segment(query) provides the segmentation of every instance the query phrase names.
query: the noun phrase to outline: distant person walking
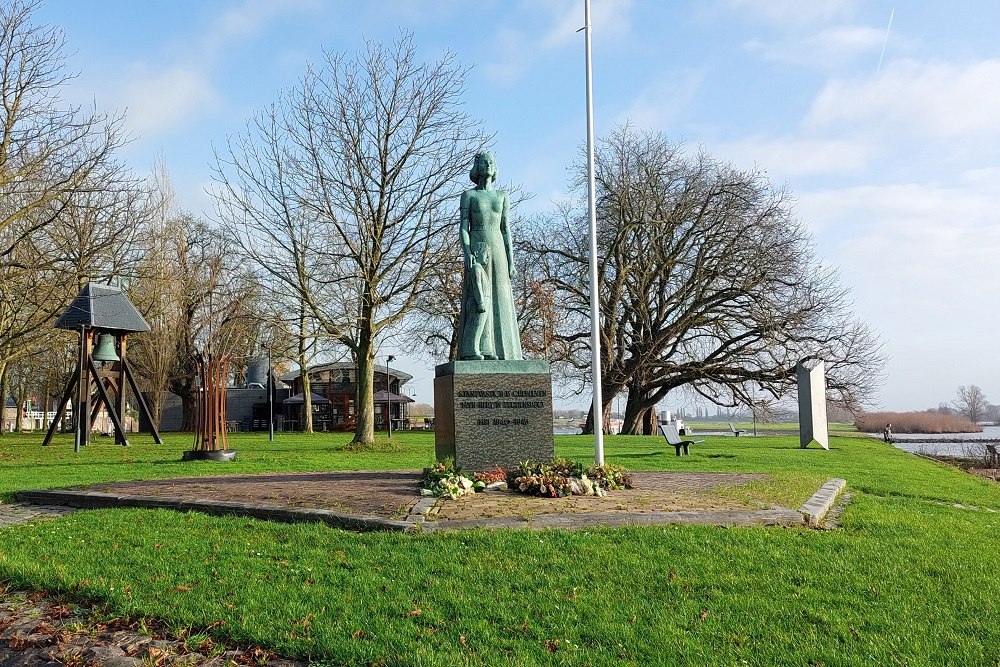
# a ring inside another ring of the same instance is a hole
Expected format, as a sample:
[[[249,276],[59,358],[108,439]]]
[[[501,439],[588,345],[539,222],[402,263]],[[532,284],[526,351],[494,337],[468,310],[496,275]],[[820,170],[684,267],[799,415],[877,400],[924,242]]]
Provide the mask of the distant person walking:
[[[883,430],[883,436],[884,442],[889,443],[893,443],[892,434],[892,427],[891,423],[887,423]]]

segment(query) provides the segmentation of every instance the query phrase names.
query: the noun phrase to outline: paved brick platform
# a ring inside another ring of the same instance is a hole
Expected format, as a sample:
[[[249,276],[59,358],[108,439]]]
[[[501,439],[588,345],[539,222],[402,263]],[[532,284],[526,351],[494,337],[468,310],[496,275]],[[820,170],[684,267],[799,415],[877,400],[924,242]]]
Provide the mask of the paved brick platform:
[[[315,473],[277,473],[149,480],[91,485],[85,490],[110,494],[188,500],[214,500],[237,503],[251,503],[278,507],[319,509],[353,515],[395,519],[405,518],[410,508],[420,496],[420,473],[416,471],[339,471]]]
[[[763,474],[668,472],[633,472],[636,489],[612,492],[604,497],[533,498],[505,491],[465,496],[457,500],[420,497],[419,471],[354,471],[322,473],[283,473],[156,480],[100,484],[78,489],[18,492],[19,501],[84,508],[131,507],[159,507],[221,515],[237,515],[277,521],[322,521],[332,526],[352,530],[430,531],[472,528],[584,528],[602,525],[644,525],[674,523],[698,523],[716,525],[817,525],[842,487],[825,488],[816,493],[829,495],[818,512],[816,496],[797,510],[744,503],[732,494],[719,494],[720,487],[734,487],[769,478]]]

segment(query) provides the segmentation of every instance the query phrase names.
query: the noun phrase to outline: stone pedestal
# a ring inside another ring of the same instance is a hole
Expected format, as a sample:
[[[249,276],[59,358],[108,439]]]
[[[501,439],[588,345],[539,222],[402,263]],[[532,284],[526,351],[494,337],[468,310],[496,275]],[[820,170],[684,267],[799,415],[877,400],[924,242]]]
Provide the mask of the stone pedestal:
[[[457,361],[437,366],[435,370],[435,450],[438,461],[451,456],[462,470],[468,473],[489,469],[496,465],[506,468],[527,460],[549,462],[554,454],[550,365],[543,361],[523,360],[484,360],[480,361]]]

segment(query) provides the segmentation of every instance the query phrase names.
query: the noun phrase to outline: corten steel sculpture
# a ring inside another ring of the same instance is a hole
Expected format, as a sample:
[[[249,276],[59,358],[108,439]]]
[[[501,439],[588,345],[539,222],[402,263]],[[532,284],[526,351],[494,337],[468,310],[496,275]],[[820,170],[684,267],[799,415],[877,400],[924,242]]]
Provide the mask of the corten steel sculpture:
[[[77,365],[67,385],[42,445],[48,446],[64,414],[68,402],[75,398],[75,428],[74,451],[79,452],[81,446],[88,444],[91,431],[101,406],[105,407],[114,427],[116,444],[128,446],[124,424],[126,405],[126,382],[130,385],[139,409],[151,425],[154,439],[160,445],[162,441],[127,360],[127,334],[150,331],[149,325],[120,289],[113,287],[88,283],[56,322],[55,327],[79,332],[80,338]]]
[[[227,433],[227,382],[232,355],[216,353],[210,348],[197,356],[197,364],[201,387],[198,399],[198,409],[194,448],[183,453],[184,460],[198,459],[221,460],[232,460],[235,456],[235,451],[229,449]]]
[[[229,372],[238,344],[245,336],[244,323],[250,316],[245,308],[246,303],[219,284],[217,275],[212,275],[208,304],[199,314],[202,326],[200,335],[195,343],[195,355],[198,389],[194,444],[192,449],[183,453],[183,460],[233,461],[237,451],[229,449],[228,434],[227,400]],[[220,306],[215,296],[224,297]]]

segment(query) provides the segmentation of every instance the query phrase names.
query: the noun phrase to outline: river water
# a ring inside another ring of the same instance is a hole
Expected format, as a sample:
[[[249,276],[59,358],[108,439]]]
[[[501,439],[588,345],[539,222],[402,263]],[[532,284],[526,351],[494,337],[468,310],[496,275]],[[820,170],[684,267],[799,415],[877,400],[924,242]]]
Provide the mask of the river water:
[[[907,452],[941,456],[964,457],[977,457],[982,455],[982,441],[1000,441],[1000,426],[984,426],[982,432],[976,433],[916,434],[893,434],[894,445],[898,448]],[[554,426],[553,431],[555,435],[572,434],[577,434],[581,432],[579,427],[560,425]],[[969,441],[967,442],[951,442],[956,440]]]
[[[995,441],[1000,440],[1000,426],[984,426],[982,432],[976,433],[916,434],[894,434],[894,446],[907,452],[934,455],[960,457],[976,457],[982,454],[983,441]]]

